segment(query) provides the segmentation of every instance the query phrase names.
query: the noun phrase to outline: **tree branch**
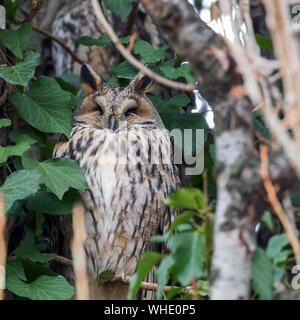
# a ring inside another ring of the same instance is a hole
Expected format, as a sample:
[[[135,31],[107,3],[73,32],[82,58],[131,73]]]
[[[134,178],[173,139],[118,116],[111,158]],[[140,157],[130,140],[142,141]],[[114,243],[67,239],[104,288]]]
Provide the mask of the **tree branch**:
[[[261,175],[263,179],[265,188],[267,192],[268,199],[273,208],[275,212],[282,224],[287,234],[289,240],[294,252],[297,264],[300,265],[300,244],[298,240],[298,237],[293,226],[284,211],[277,197],[275,189],[270,179],[268,171],[268,164],[269,166],[268,157],[268,148],[264,145],[260,145],[261,169]]]
[[[195,85],[190,85],[170,80],[160,76],[146,67],[133,56],[120,42],[118,37],[114,31],[111,26],[107,21],[97,0],[92,0],[95,15],[104,28],[114,44],[117,49],[127,61],[129,61],[133,66],[142,71],[148,76],[152,79],[163,85],[167,86],[176,90],[188,91],[192,91],[196,89]]]
[[[38,1],[36,5],[32,7],[31,11],[27,17],[28,18],[26,18],[21,22],[22,24],[27,22],[31,22],[37,13],[39,12],[43,5],[45,0],[42,0]]]
[[[75,54],[77,53],[73,52],[69,47],[68,48],[62,40],[52,35],[52,34],[45,31],[39,28],[32,25],[32,29],[39,33],[40,33],[51,39],[56,42],[67,52],[71,55],[74,60],[81,64],[84,64],[84,61]]]

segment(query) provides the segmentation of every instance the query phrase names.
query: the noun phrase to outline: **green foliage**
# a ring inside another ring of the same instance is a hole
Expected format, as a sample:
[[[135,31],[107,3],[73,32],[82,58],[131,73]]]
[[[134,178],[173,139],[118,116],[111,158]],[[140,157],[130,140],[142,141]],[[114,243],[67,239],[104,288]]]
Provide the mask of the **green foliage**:
[[[0,119],[0,128],[7,127],[11,125],[11,120],[9,119]]]
[[[263,124],[260,120],[256,119],[254,119],[254,130],[259,132],[261,135],[263,137],[268,140],[271,140],[271,135],[269,129],[263,125]]]
[[[191,188],[189,189],[181,188],[164,202],[168,205],[180,209],[189,209],[189,211],[184,211],[175,218],[167,233],[163,235],[157,235],[152,237],[152,242],[167,242],[167,245],[170,250],[170,254],[161,258],[152,252],[146,252],[147,256],[143,260],[135,275],[132,278],[132,284],[129,291],[129,297],[133,298],[141,281],[143,281],[154,265],[161,261],[156,273],[158,288],[156,292],[156,298],[161,300],[162,294],[162,289],[170,280],[173,285],[180,286],[166,296],[167,299],[170,299],[181,291],[181,286],[185,286],[190,285],[193,279],[207,278],[212,244],[212,225],[209,214],[207,215],[209,208],[205,203],[204,196],[200,190]],[[201,224],[195,219],[202,220]],[[178,299],[185,298],[180,296]],[[201,293],[205,292],[202,289]],[[205,294],[208,294],[206,289]]]
[[[140,40],[135,43],[134,48],[134,53],[140,55],[141,57],[141,62],[146,63],[154,63],[160,61],[164,56],[165,52],[168,47],[165,45],[162,47],[158,49],[153,48],[149,43],[143,40]]]
[[[168,247],[172,250],[174,262],[173,270],[173,274],[178,280],[183,287],[190,284],[193,278],[199,278],[203,275],[204,253],[205,239],[203,234],[197,231],[193,231],[191,232],[184,232],[173,235],[170,239],[168,243]]]
[[[105,2],[108,8],[114,12],[116,14],[122,18],[122,20],[125,20],[131,11],[132,9],[132,3],[136,1],[137,0],[105,0]]]
[[[193,209],[195,210],[199,208],[199,209],[203,209],[203,195],[199,189],[190,189],[182,188],[177,191],[169,198],[164,202],[169,206],[180,209]]]
[[[23,199],[37,191],[39,187],[40,177],[40,173],[36,170],[17,170],[17,171],[8,176],[4,184],[0,187],[0,191],[4,193],[5,199],[5,211],[8,211],[13,204],[15,200]]]
[[[11,21],[15,21],[15,15],[16,11],[20,4],[21,4],[22,0],[4,0],[4,4],[6,11],[6,17]]]
[[[23,259],[27,258],[34,262],[40,262],[42,263],[47,262],[53,259],[51,256],[46,255],[42,255],[39,251],[32,247],[28,245],[20,245],[19,247],[15,249],[13,253],[18,257],[18,258]]]
[[[63,300],[70,299],[74,294],[74,288],[61,276],[52,277],[48,276],[41,276],[31,283],[27,283],[15,276],[8,276],[6,280],[7,289],[19,296],[22,297],[28,298],[32,300]]]
[[[77,40],[77,42],[85,46],[104,46],[112,42],[111,38],[107,35],[105,34],[100,36],[98,37],[100,38],[96,39],[86,36],[84,36]],[[119,41],[123,44],[128,44],[130,41],[130,36],[126,36],[128,37],[123,37],[119,38]]]
[[[40,191],[28,198],[26,202],[26,206],[33,211],[41,213],[53,215],[53,214],[57,215],[70,214],[72,211],[73,207],[76,202],[80,202],[81,198],[78,192],[71,189],[65,193],[61,201],[52,193],[45,191]]]
[[[113,280],[115,277],[115,273],[110,270],[106,270],[99,274],[98,279],[98,285],[100,286],[108,282]]]
[[[289,241],[286,234],[284,233],[285,234],[281,234],[273,236],[269,241],[267,249],[267,253],[268,257],[273,258],[274,258],[281,252],[283,248],[289,244]]]
[[[25,23],[16,31],[10,30],[8,29],[0,30],[0,42],[3,44],[11,51],[15,54],[17,58],[22,59],[23,59],[23,51],[30,37],[32,28],[31,29],[31,24],[27,23]]]
[[[137,273],[136,273],[132,276],[129,288],[128,299],[133,299],[136,295],[139,289],[140,284],[145,278],[152,268],[154,266],[160,261],[163,256],[160,254],[156,252],[145,252],[141,258],[138,262],[137,267]]]
[[[158,288],[156,292],[156,299],[161,299],[162,295],[162,288],[167,284],[170,272],[171,272],[171,269],[174,265],[175,261],[173,257],[171,256],[167,256],[169,257],[164,258],[160,264],[158,268],[156,273],[157,277]]]
[[[0,66],[0,77],[1,77],[8,82],[15,85],[27,86],[27,85],[32,78],[34,74],[36,66],[38,66],[41,62],[40,54],[34,51],[27,51],[24,55],[24,60],[18,62],[13,66]]]
[[[43,162],[39,163],[39,169],[41,173],[41,182],[45,184],[57,197],[61,200],[65,192],[71,187],[79,189],[86,189],[87,187],[85,177],[82,172],[78,164],[74,160],[68,159],[50,159]]]
[[[13,156],[21,156],[25,151],[29,149],[30,145],[36,142],[37,141],[33,138],[29,136],[25,135],[22,135],[18,137],[18,138],[15,145],[6,147],[0,147],[0,163],[2,163],[6,161],[8,157]]]
[[[291,197],[292,205],[297,208],[300,208],[300,192],[295,192],[291,194]]]
[[[262,220],[271,232],[272,232],[274,228],[273,223],[272,217],[270,212],[269,211],[265,211],[263,216],[262,219]]]
[[[272,264],[267,255],[261,248],[257,248],[253,254],[252,273],[253,286],[259,295],[260,299],[267,300],[271,300],[273,296],[273,271]]]
[[[204,139],[206,140],[208,125],[205,119],[202,114],[198,113],[191,113],[191,107],[186,107],[191,101],[188,95],[182,93],[177,95],[173,97],[168,101],[162,100],[156,96],[147,95],[148,97],[156,108],[166,128],[171,131],[174,129],[180,129],[182,132],[182,137],[185,129],[192,129],[193,136],[192,137],[192,154],[196,154],[196,146],[195,135],[196,129],[204,129]],[[182,143],[176,139],[173,147],[182,148],[183,151],[184,143],[184,139],[182,139]]]
[[[56,132],[65,134],[68,136],[70,135],[71,107],[71,94],[61,89],[61,88],[55,80],[49,77],[41,76],[29,89],[27,92],[23,93],[16,91],[10,96],[10,100],[16,107],[20,116],[27,122],[34,127],[43,132],[55,133]]]
[[[271,39],[264,37],[259,34],[256,34],[255,36],[257,44],[258,44],[260,48],[268,50],[273,51],[273,43]]]
[[[199,10],[203,9],[202,8],[202,0],[195,0],[194,3],[195,7]]]
[[[274,281],[281,281],[285,273],[285,268],[288,262],[288,258],[291,254],[292,250],[286,248],[289,243],[286,233],[276,235],[270,238],[266,251],[257,247],[253,255],[252,268],[252,275],[253,287],[260,299],[265,300],[269,300],[273,299],[274,295]]]
[[[136,75],[138,71],[137,69],[128,62],[123,62],[121,63],[112,69],[112,71],[115,76],[119,78],[128,79],[133,79]]]
[[[187,82],[191,84],[195,83],[195,79],[190,73],[189,68],[189,64],[187,63],[181,64],[178,68],[174,67],[174,62],[170,61],[172,62],[159,62],[158,67],[163,74],[165,76],[173,80],[177,80],[179,78],[185,78]]]

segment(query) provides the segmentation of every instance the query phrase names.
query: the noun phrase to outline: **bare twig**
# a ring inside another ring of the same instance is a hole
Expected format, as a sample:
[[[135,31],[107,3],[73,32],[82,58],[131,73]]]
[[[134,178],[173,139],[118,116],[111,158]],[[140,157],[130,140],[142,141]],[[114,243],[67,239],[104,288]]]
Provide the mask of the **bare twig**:
[[[137,1],[133,3],[133,6],[131,11],[127,19],[124,30],[121,35],[121,37],[124,37],[130,34],[131,33],[138,10],[139,5],[139,1]]]
[[[79,204],[74,206],[73,211],[73,232],[74,236],[72,242],[72,250],[73,262],[75,278],[76,296],[76,300],[89,300],[88,278],[87,273],[86,261],[86,257],[84,249],[84,246],[86,238],[86,233],[84,221],[84,208]]]
[[[151,283],[143,281],[142,280],[140,287],[142,289],[150,290],[153,291],[157,291],[158,287],[158,284],[156,283]],[[186,286],[188,287],[182,288],[183,289],[179,292],[182,294],[193,294],[193,290],[191,286]],[[172,290],[170,289],[176,289],[179,287],[169,286],[165,286],[161,289],[165,292],[168,292]],[[125,278],[127,279],[121,279],[120,281],[125,284],[129,285],[131,280],[130,277]]]
[[[72,266],[73,264],[72,260],[68,258],[60,256],[55,254],[49,253],[45,253],[45,255],[53,257],[54,260],[59,263],[65,265]]]
[[[290,127],[293,129],[296,143],[300,146],[300,76],[299,47],[297,41],[293,37],[291,31],[291,24],[289,10],[287,1],[275,0],[263,0],[267,12],[266,21],[271,34],[274,45],[274,51],[276,56],[281,63],[281,68],[285,99],[284,105],[286,113],[290,115]]]
[[[264,145],[260,145],[261,169],[261,175],[263,179],[265,189],[267,193],[268,199],[274,210],[276,214],[280,220],[287,234],[287,236],[293,249],[295,255],[296,263],[300,266],[300,244],[297,235],[293,226],[289,219],[285,213],[277,197],[275,188],[272,183],[269,176],[268,169],[268,148]]]
[[[0,300],[4,300],[5,296],[4,292],[5,288],[5,273],[6,257],[7,253],[6,246],[5,237],[6,217],[4,209],[4,194],[0,192]]]
[[[22,22],[22,23],[31,22],[35,16],[42,7],[44,3],[45,0],[41,0],[39,1],[38,1],[36,5],[33,5],[31,11],[27,17],[28,18],[25,18]]]
[[[136,39],[138,35],[137,32],[135,32],[131,35],[130,40],[130,42],[128,47],[127,50],[131,53],[133,49]]]
[[[148,68],[136,59],[120,42],[118,37],[104,16],[101,8],[99,5],[97,0],[91,0],[93,5],[95,15],[104,28],[114,44],[117,49],[127,61],[129,61],[133,66],[142,71],[148,76],[152,79],[163,85],[167,86],[176,90],[188,91],[192,91],[197,88],[193,85],[189,85],[182,83],[170,80],[160,76]]]
[[[51,39],[56,42],[67,52],[71,55],[74,60],[81,64],[84,64],[84,61],[76,55],[77,54],[68,47],[65,44],[62,40],[56,37],[50,33],[47,32],[37,27],[33,26],[32,25],[32,29],[39,33],[40,33]]]
[[[197,291],[197,282],[196,278],[193,277],[192,280],[192,291],[193,295],[192,296],[192,300],[198,300]]]

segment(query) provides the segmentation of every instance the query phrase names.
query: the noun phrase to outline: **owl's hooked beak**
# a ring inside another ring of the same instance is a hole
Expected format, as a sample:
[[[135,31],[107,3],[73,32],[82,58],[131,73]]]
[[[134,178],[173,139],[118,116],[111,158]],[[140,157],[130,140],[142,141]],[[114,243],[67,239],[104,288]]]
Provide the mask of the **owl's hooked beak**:
[[[110,130],[115,131],[116,127],[116,119],[115,115],[112,115],[109,120],[109,129],[112,129]]]

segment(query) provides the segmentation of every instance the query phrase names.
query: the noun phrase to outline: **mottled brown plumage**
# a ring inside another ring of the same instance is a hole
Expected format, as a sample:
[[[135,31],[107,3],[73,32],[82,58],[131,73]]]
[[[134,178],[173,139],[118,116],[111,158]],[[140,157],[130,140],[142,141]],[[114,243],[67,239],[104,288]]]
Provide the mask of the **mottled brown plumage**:
[[[177,211],[164,205],[164,199],[170,196],[178,187],[179,181],[176,167],[172,162],[171,146],[169,136],[156,110],[144,93],[151,84],[149,78],[141,73],[125,88],[113,88],[104,83],[89,65],[83,65],[81,73],[84,88],[89,94],[74,112],[72,120],[71,138],[68,142],[57,144],[54,153],[54,157],[64,157],[76,160],[82,169],[87,179],[88,189],[81,192],[86,208],[85,220],[88,237],[86,244],[86,251],[88,263],[88,270],[93,298],[108,298],[106,287],[105,296],[103,290],[97,287],[97,279],[100,273],[107,270],[113,271],[117,278],[124,278],[133,274],[136,270],[137,262],[145,250],[153,249],[154,245],[150,241],[152,235],[165,233]],[[116,295],[109,295],[113,298],[126,298],[126,288],[118,289],[112,288]]]

